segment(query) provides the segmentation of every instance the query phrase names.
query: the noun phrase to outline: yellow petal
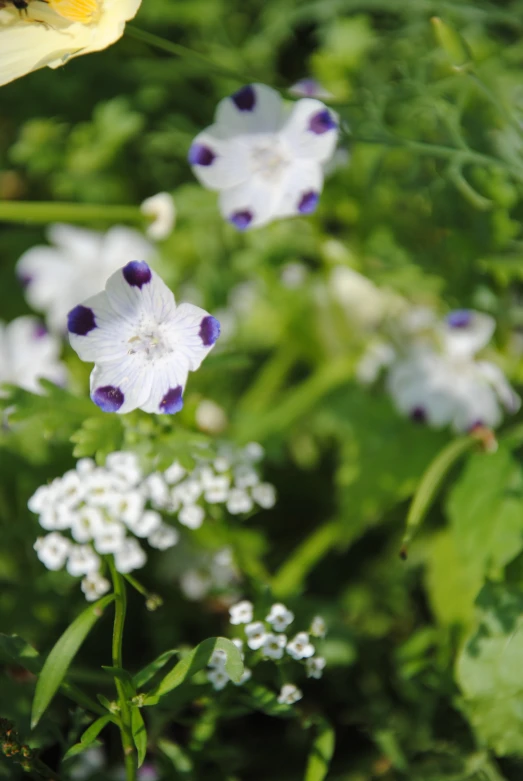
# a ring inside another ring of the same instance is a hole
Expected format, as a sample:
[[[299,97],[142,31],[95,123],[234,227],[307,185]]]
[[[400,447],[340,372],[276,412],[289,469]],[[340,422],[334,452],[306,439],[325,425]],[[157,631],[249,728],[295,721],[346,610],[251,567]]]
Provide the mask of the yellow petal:
[[[79,22],[84,24],[88,24],[96,20],[100,13],[100,3],[96,0],[46,0],[51,9],[64,18],[73,22]]]

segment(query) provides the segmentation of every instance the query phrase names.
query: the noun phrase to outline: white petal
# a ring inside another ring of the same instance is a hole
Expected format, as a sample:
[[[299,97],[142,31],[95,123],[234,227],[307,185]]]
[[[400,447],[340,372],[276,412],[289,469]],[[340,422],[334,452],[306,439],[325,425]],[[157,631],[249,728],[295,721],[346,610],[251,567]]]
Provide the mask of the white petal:
[[[173,414],[181,409],[183,405],[182,395],[187,381],[188,368],[184,362],[171,358],[156,364],[152,375],[149,393],[138,405],[144,412]]]
[[[113,363],[96,365],[91,374],[90,382],[91,398],[103,411],[124,414],[142,406],[150,394],[154,376],[150,368],[129,356],[123,360]]]
[[[457,310],[449,314],[440,329],[446,351],[454,357],[472,357],[490,341],[494,332],[496,324],[494,319],[489,315],[471,310]]]
[[[323,186],[323,174],[321,166],[315,161],[300,160],[295,162],[287,169],[277,204],[273,214],[278,217],[288,217],[298,215],[306,215],[315,212]]]
[[[259,84],[252,84],[244,87],[233,95],[222,100],[218,105],[216,113],[216,123],[231,137],[235,135],[242,134],[274,132],[280,128],[284,115],[284,106],[281,97],[277,91],[265,85]]]
[[[480,374],[488,381],[495,391],[500,400],[508,412],[513,414],[518,411],[521,405],[521,399],[515,392],[499,367],[487,361],[478,361],[475,365]]]
[[[173,313],[175,305],[173,292],[168,288],[160,277],[152,271],[144,261],[132,261],[112,275],[106,282],[106,291],[111,307],[123,318],[134,324],[144,315],[153,316],[156,322],[163,322]]]
[[[310,159],[323,163],[333,155],[338,137],[338,121],[336,115],[320,101],[306,98],[297,102],[281,133],[296,157]]]
[[[220,210],[222,216],[240,230],[244,230],[248,228],[259,227],[268,223],[273,219],[281,198],[280,188],[258,177],[253,177],[239,185],[221,192],[219,200]]]
[[[229,135],[221,126],[213,125],[198,135],[194,140],[189,151],[188,159],[194,173],[201,183],[209,189],[220,190],[236,186],[245,181],[249,177],[250,167],[250,145],[240,138],[230,139],[223,137]]]
[[[134,331],[130,323],[115,312],[106,293],[102,292],[88,299],[73,309],[68,316],[69,339],[72,347],[83,361],[102,363],[106,363],[125,359],[129,352],[129,339],[133,337]]]
[[[191,371],[197,370],[214,345],[219,336],[220,330],[219,322],[205,310],[192,304],[185,303],[178,306],[169,322],[169,332],[173,334],[175,340],[173,345],[177,358],[183,356],[183,363],[188,365]]]

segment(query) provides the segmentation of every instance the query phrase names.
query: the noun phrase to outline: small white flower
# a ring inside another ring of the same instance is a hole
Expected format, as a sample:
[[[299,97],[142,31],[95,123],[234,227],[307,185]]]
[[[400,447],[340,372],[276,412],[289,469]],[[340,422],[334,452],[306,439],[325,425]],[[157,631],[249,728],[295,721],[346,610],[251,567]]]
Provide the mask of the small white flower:
[[[209,592],[212,586],[211,578],[206,574],[194,569],[190,569],[183,573],[180,578],[180,587],[186,598],[195,601],[203,599]]]
[[[180,462],[174,461],[171,465],[163,474],[167,483],[171,485],[178,483],[186,474],[186,470],[178,463]]]
[[[98,468],[85,477],[84,486],[84,491],[85,501],[93,506],[104,507],[108,507],[119,499],[119,495],[115,490],[114,481],[105,470]]]
[[[105,524],[105,520],[103,515],[99,508],[85,505],[78,510],[71,525],[71,533],[74,540],[79,543],[85,543],[91,541],[97,534],[102,532]]]
[[[51,507],[56,499],[56,489],[48,485],[39,486],[30,498],[27,505],[30,511],[36,514],[40,514],[46,509]]]
[[[228,499],[226,505],[228,512],[234,515],[239,514],[247,513],[251,511],[254,505],[252,500],[248,493],[242,489],[237,488],[233,488],[229,493]]]
[[[147,559],[145,552],[134,538],[127,538],[119,549],[115,552],[114,557],[116,569],[122,574],[127,574],[144,566]]]
[[[251,491],[252,497],[257,504],[264,509],[270,509],[276,504],[276,491],[273,485],[268,483],[261,483],[258,485],[253,487]]]
[[[166,192],[161,192],[144,200],[141,205],[141,212],[145,215],[153,219],[146,229],[147,236],[156,241],[160,241],[167,238],[172,232],[175,224],[176,216],[176,209],[174,201],[171,195]]]
[[[111,586],[110,582],[106,579],[98,572],[94,572],[82,579],[81,584],[81,588],[85,596],[87,601],[94,601],[109,591]]]
[[[69,312],[68,327],[71,344],[82,360],[96,362],[91,377],[91,399],[105,412],[125,413],[139,408],[147,412],[174,414],[183,407],[182,395],[190,371],[197,370],[219,336],[219,322],[204,310],[190,304],[175,305],[173,293],[144,261],[132,261],[109,278],[103,292],[89,299]]]
[[[315,637],[321,638],[325,637],[326,633],[326,625],[324,619],[320,616],[316,615],[312,620],[310,628],[310,634]]]
[[[191,476],[175,487],[172,492],[172,496],[185,505],[193,505],[200,497],[203,491],[203,487],[200,481],[194,477]]]
[[[76,470],[78,474],[82,477],[84,477],[88,474],[92,473],[96,469],[96,465],[94,460],[90,458],[85,457],[78,460],[76,464]]]
[[[250,442],[243,448],[242,453],[246,460],[253,463],[256,463],[262,460],[265,454],[263,446],[256,442]]]
[[[39,537],[33,546],[39,559],[48,570],[60,570],[65,564],[71,545],[69,540],[57,532],[53,532],[43,537]]]
[[[73,508],[82,500],[84,493],[84,485],[82,480],[75,470],[70,470],[63,475],[59,482],[57,493],[57,500],[65,506]]]
[[[247,645],[252,650],[259,650],[263,645],[267,636],[265,625],[261,622],[258,621],[245,625],[245,632],[247,639]]]
[[[247,624],[251,622],[253,617],[253,605],[250,601],[244,600],[232,605],[229,609],[230,619],[230,623],[234,625]]]
[[[293,684],[284,684],[281,689],[280,693],[278,697],[278,703],[283,704],[291,705],[302,699],[303,695],[300,689]]]
[[[158,530],[159,530],[162,525],[162,518],[160,514],[153,510],[145,510],[138,518],[131,523],[127,523],[128,528],[137,536],[141,538],[145,538],[148,537]]]
[[[160,550],[165,550],[177,544],[179,537],[177,530],[172,527],[165,524],[162,524],[149,535],[148,540],[149,545]]]
[[[223,408],[211,400],[205,399],[199,403],[195,413],[196,423],[199,429],[207,433],[214,434],[220,434],[226,429],[228,422],[227,416]]]
[[[314,646],[310,643],[308,633],[304,632],[299,632],[286,646],[287,653],[296,660],[299,660],[313,656],[315,650]]]
[[[294,621],[294,615],[286,606],[281,603],[274,603],[271,607],[270,611],[265,620],[270,624],[275,631],[282,632],[286,630],[288,626]]]
[[[285,647],[287,640],[286,636],[282,634],[267,633],[262,646],[262,652],[265,657],[277,660],[282,658],[284,653]]]
[[[102,528],[98,530],[95,538],[93,544],[97,552],[103,555],[111,553],[115,553],[121,549],[124,543],[125,537],[125,528],[122,523],[114,520],[109,522],[105,522]]]
[[[226,686],[230,679],[224,668],[218,667],[207,671],[207,676],[208,680],[212,683],[213,687],[216,691],[220,691]]]
[[[165,508],[169,503],[170,496],[168,487],[164,478],[160,473],[156,472],[149,475],[144,481],[143,485],[146,495],[150,500],[154,507],[159,508]]]
[[[317,657],[311,657],[306,659],[306,667],[307,677],[311,677],[316,679],[320,679],[322,677],[323,671],[326,665],[326,661],[323,657],[319,656]]]
[[[76,577],[90,574],[99,570],[101,562],[100,558],[89,545],[71,545],[69,553],[66,568],[70,575]]]
[[[243,672],[238,682],[236,682],[232,681],[233,685],[240,686],[244,684],[251,679],[252,675],[252,671],[248,668],[244,668]]]
[[[0,386],[6,383],[21,387],[33,393],[41,394],[43,391],[39,384],[39,379],[46,379],[60,385],[65,384],[66,378],[65,366],[59,361],[61,346],[60,341],[45,330],[36,318],[29,316],[19,317],[7,324],[0,321]]]
[[[242,660],[244,659],[243,645],[244,645],[243,641],[239,638],[233,638],[232,641],[235,646],[236,646],[240,653]]]
[[[234,480],[236,488],[244,489],[256,486],[260,483],[258,473],[249,465],[245,464],[240,464],[234,471]]]
[[[208,663],[209,667],[223,668],[227,660],[227,655],[225,651],[221,649],[214,649],[214,650]]]
[[[202,507],[198,505],[187,505],[182,508],[178,514],[178,521],[190,529],[197,529],[202,525],[205,515],[205,513]]]
[[[107,507],[111,515],[115,518],[122,521],[126,525],[130,527],[139,522],[140,518],[142,517],[145,500],[144,495],[138,490],[128,490],[121,493],[115,493],[110,496],[107,502]]]
[[[225,503],[229,497],[230,479],[227,475],[217,475],[212,482],[207,485],[204,492],[204,500],[210,504],[221,503]]]
[[[229,471],[232,465],[230,459],[225,456],[218,456],[213,463],[214,468],[216,472],[221,473]]]
[[[189,152],[189,160],[195,174],[203,185],[210,189],[220,191],[220,209],[223,216],[240,230],[264,225],[277,218],[311,214],[316,209],[323,184],[323,165],[333,155],[338,135],[338,123],[334,113],[318,100],[308,98],[298,101],[291,106],[284,104],[278,92],[264,85],[255,84],[244,87],[218,105],[214,124],[196,137]]]
[[[123,480],[130,486],[135,486],[142,480],[143,475],[137,455],[131,452],[112,452],[107,456],[105,465],[107,470],[115,474]]]
[[[66,506],[62,505],[57,506],[50,506],[44,509],[40,515],[39,520],[40,526],[48,531],[69,529],[75,517],[75,513]]]

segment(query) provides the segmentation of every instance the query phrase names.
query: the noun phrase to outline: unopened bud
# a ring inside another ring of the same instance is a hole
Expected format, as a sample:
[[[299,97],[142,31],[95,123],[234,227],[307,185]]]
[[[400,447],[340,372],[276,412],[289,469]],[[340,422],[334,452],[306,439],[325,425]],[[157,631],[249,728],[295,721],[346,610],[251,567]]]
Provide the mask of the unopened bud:
[[[438,17],[432,17],[431,21],[437,42],[445,52],[453,66],[457,70],[463,69],[467,64],[471,62],[471,56],[469,48],[460,34],[448,24],[444,22]]]
[[[163,599],[158,595],[154,594],[150,594],[146,601],[146,607],[148,611],[153,612],[163,605]]]

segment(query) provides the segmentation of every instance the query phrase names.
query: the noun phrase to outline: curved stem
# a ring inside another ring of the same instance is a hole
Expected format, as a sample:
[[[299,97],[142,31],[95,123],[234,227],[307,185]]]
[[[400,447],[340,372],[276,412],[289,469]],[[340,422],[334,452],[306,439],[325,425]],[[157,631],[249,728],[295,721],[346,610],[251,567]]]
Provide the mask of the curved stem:
[[[101,222],[119,222],[130,223],[146,227],[150,219],[142,213],[139,206],[125,205],[98,205],[78,203],[54,202],[0,201],[0,222],[46,224],[52,222],[82,223]]]
[[[114,667],[123,668],[122,654],[123,634],[127,603],[124,579],[116,569],[113,559],[110,556],[109,561],[115,596],[115,612],[112,645],[112,663]],[[115,682],[120,710],[120,726],[121,738],[124,755],[126,774],[126,781],[136,781],[137,761],[131,726],[131,711],[122,681],[115,677]]]

